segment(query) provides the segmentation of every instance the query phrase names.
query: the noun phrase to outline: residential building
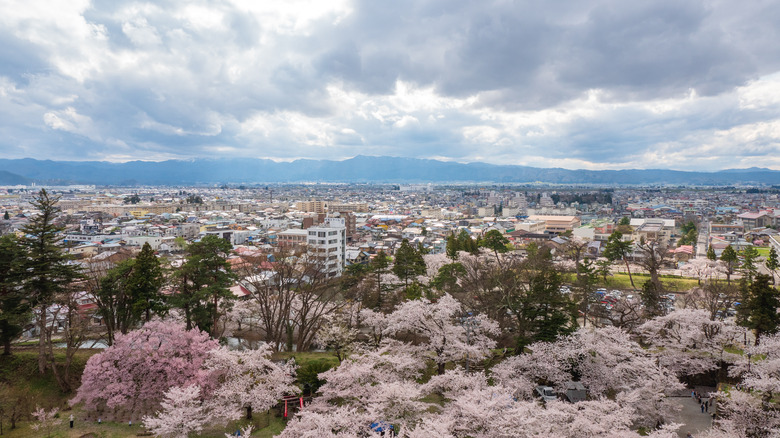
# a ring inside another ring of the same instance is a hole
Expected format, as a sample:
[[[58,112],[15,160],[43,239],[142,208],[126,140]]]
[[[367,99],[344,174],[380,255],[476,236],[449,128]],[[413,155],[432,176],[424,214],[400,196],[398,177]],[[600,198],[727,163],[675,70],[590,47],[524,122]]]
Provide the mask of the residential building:
[[[336,277],[341,275],[345,267],[346,253],[346,231],[345,220],[342,218],[327,218],[323,224],[309,228],[307,231],[308,238],[307,243],[309,247],[309,253],[321,266],[325,274],[329,277]]]

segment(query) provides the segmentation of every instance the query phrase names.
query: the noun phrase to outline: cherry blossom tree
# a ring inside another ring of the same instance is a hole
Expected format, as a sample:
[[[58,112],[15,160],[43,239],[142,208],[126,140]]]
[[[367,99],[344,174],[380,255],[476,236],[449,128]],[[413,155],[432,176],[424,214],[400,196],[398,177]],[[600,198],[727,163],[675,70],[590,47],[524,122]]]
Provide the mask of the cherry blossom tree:
[[[742,332],[732,321],[711,320],[709,312],[705,310],[681,309],[645,322],[638,330],[645,342],[653,347],[652,353],[664,367],[671,370],[680,377],[704,373],[717,368],[719,361],[735,362],[736,356],[726,351],[726,347],[735,344]]]
[[[333,321],[328,324],[319,331],[317,335],[317,343],[333,351],[339,362],[346,358],[356,340],[358,334],[358,330],[350,327],[346,324],[337,321]]]
[[[717,401],[718,420],[711,432],[703,434],[705,438],[737,437],[747,437],[776,438],[780,437],[780,413],[772,403],[762,400],[754,394],[739,390],[733,390],[728,393],[720,392],[714,395]]]
[[[462,368],[448,369],[443,375],[435,375],[422,384],[420,380],[423,365],[419,355],[424,351],[406,348],[400,343],[392,341],[375,350],[366,350],[347,359],[337,368],[320,374],[328,382],[320,389],[321,395],[292,419],[279,437],[329,437],[380,436],[370,428],[372,423],[384,422],[395,425],[401,437],[438,438],[539,437],[544,436],[567,437],[639,437],[636,428],[650,422],[645,417],[652,416],[654,429],[659,421],[667,424],[646,435],[655,438],[676,438],[676,425],[670,423],[672,412],[664,406],[651,406],[655,401],[647,397],[661,398],[666,380],[657,378],[649,386],[644,380],[663,370],[655,365],[655,370],[645,371],[640,368],[654,365],[652,360],[642,361],[641,347],[629,341],[627,336],[618,330],[602,330],[591,337],[578,333],[557,343],[533,343],[534,354],[556,354],[556,359],[545,358],[539,366],[555,363],[548,371],[522,377],[529,382],[541,375],[549,375],[561,380],[572,377],[568,373],[571,359],[587,362],[594,351],[610,343],[615,345],[605,354],[617,359],[597,358],[605,365],[597,370],[609,374],[607,367],[619,368],[618,362],[633,362],[633,376],[618,375],[620,385],[609,389],[610,394],[617,394],[618,400],[609,400],[603,397],[604,393],[592,394],[593,400],[572,404],[554,401],[543,404],[516,396],[516,374],[524,374],[533,367],[527,363],[524,369],[506,367],[507,375],[500,376],[493,371],[490,381],[484,372],[467,373]],[[601,344],[595,340],[603,335],[612,339]],[[613,350],[630,348],[619,357]],[[568,343],[582,345],[573,352]],[[670,416],[661,418],[652,415],[657,412]]]
[[[192,433],[200,433],[203,429],[204,425],[209,423],[210,417],[201,399],[201,389],[197,384],[184,387],[174,386],[164,393],[164,399],[161,403],[161,410],[154,416],[143,416],[143,426],[157,437],[168,438],[186,438]]]
[[[295,366],[292,362],[285,366],[281,366],[268,359],[271,353],[270,346],[264,343],[262,349],[235,351],[223,347],[212,350],[203,367],[209,374],[209,378],[213,381],[214,389],[208,393],[208,404],[214,418],[237,419],[240,415],[242,410],[246,409],[246,419],[252,419],[252,411],[263,411],[268,409],[285,395],[298,393],[299,389],[294,383],[294,370]]]
[[[760,391],[765,400],[771,400],[774,395],[780,394],[780,334],[765,335],[760,345],[748,347],[746,351],[750,359],[757,358],[757,360],[751,360],[748,367],[748,360],[744,359],[740,361],[730,370],[730,374],[735,375],[741,375],[743,385],[754,390]]]
[[[44,408],[37,407],[35,411],[33,411],[31,415],[36,418],[37,422],[31,425],[31,429],[42,432],[44,437],[48,437],[52,436],[53,429],[63,421],[57,417],[59,410],[58,408],[53,408],[47,412]]]
[[[376,348],[381,344],[383,338],[383,334],[389,323],[387,316],[383,313],[374,311],[370,309],[364,308],[359,313],[359,319],[360,325],[368,331],[369,339],[369,345],[370,345]]]
[[[83,402],[88,410],[98,410],[111,409],[120,417],[136,418],[141,415],[150,413],[157,409],[166,391],[173,386],[182,386],[203,383],[205,377],[201,369],[211,351],[218,347],[217,341],[210,339],[207,334],[196,329],[187,331],[182,323],[174,322],[152,321],[147,323],[140,329],[132,331],[125,335],[118,334],[113,345],[103,352],[93,356],[88,360],[82,378],[82,383],[72,404]]]
[[[697,278],[700,286],[703,281],[707,281],[719,278],[721,274],[726,275],[726,269],[722,263],[702,257],[689,260],[686,264],[681,267],[681,271],[685,274]]]
[[[595,329],[581,329],[572,335],[560,338],[554,343],[537,342],[529,346],[530,353],[512,357],[493,367],[493,376],[499,385],[510,388],[517,388],[514,395],[529,399],[535,382],[543,382],[560,389],[576,376],[587,389],[590,397],[594,399],[615,395],[622,405],[632,409],[637,414],[632,417],[633,424],[654,428],[660,423],[667,422],[673,417],[674,405],[665,397],[665,393],[683,388],[682,384],[664,368],[658,365],[652,357],[648,357],[640,345],[630,340],[628,334],[613,326]]]
[[[498,335],[498,324],[482,315],[465,315],[461,304],[448,293],[435,302],[424,299],[409,301],[402,304],[388,317],[389,323],[384,333],[398,337],[405,333],[419,336],[425,339],[425,346],[430,352],[431,358],[436,362],[439,374],[443,374],[447,363],[464,359],[479,360],[487,356],[496,343],[489,335]],[[459,318],[464,318],[461,325]]]

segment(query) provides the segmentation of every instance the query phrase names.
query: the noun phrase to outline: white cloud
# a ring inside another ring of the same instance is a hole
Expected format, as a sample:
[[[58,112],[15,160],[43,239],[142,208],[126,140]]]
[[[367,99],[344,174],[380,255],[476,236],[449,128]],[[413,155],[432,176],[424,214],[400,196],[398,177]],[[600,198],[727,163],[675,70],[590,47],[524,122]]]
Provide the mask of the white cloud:
[[[0,156],[17,156],[21,152],[41,158],[130,160],[225,155],[279,158],[342,158],[360,154],[414,156],[452,160],[600,169],[656,167],[711,170],[778,155],[780,108],[780,50],[776,46],[780,5],[769,1],[734,6],[728,2],[680,2],[665,0],[641,5],[612,0],[537,4],[532,8],[513,2],[423,2],[321,1],[113,2],[97,0],[53,3],[37,0],[0,7],[0,47],[0,85]],[[776,166],[774,157],[763,162]]]

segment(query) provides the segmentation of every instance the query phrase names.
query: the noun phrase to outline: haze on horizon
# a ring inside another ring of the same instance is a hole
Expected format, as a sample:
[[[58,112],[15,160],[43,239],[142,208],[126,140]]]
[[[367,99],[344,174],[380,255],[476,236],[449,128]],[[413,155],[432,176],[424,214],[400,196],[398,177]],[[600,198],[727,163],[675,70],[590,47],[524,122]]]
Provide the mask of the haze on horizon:
[[[414,157],[466,162],[591,169],[661,168],[703,171],[754,167],[780,168],[780,2],[765,0],[747,2],[658,0],[645,2],[556,0],[546,2],[437,0],[382,2],[353,0],[140,2],[11,0],[0,5],[0,158],[30,158],[79,161],[115,161],[237,157],[267,158],[284,161],[302,158],[339,160],[359,155]]]

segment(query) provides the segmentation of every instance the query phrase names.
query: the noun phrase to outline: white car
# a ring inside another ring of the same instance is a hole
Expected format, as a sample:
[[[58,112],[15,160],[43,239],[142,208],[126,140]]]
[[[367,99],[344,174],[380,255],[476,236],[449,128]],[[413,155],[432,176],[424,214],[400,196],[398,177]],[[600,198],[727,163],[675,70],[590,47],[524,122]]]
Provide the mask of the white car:
[[[548,386],[537,386],[535,389],[537,395],[541,397],[543,401],[553,401],[558,399],[557,395],[553,388]]]

